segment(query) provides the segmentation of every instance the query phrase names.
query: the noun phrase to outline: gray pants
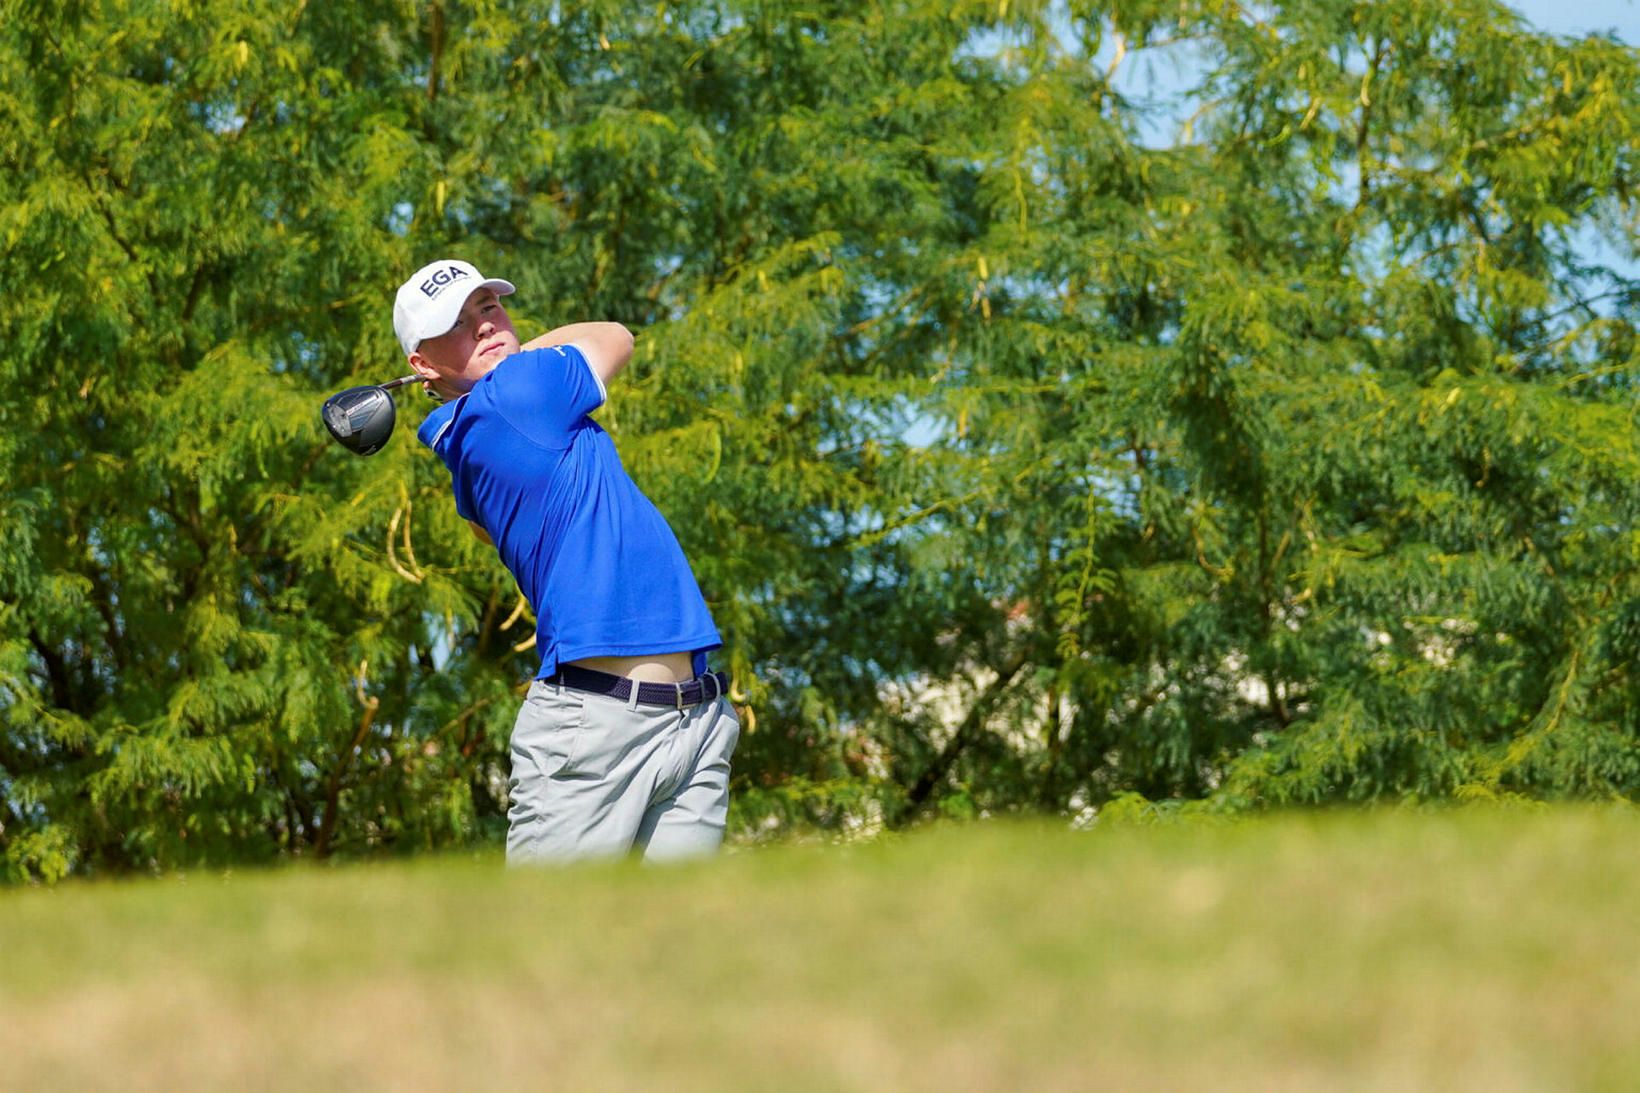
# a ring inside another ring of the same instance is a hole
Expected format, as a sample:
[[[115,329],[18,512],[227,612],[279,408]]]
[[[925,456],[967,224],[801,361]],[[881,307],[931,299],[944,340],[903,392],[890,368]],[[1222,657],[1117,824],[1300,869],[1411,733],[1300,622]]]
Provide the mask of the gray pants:
[[[726,821],[730,762],[741,730],[734,709],[724,697],[686,709],[632,703],[537,680],[531,686],[512,733],[509,826],[507,856],[508,865],[618,856],[637,851],[647,860],[666,860],[713,853],[721,843]]]

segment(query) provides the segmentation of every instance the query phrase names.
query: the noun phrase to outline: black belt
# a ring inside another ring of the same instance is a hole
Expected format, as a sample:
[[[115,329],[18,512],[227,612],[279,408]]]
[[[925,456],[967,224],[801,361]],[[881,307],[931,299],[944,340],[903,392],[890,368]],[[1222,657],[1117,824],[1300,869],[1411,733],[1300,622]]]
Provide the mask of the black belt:
[[[633,686],[637,686],[637,703],[668,706],[680,709],[697,705],[704,701],[713,700],[726,693],[729,681],[727,673],[719,671],[679,683],[641,682],[617,675],[571,665],[565,665],[544,682],[561,685],[626,701],[631,699]]]

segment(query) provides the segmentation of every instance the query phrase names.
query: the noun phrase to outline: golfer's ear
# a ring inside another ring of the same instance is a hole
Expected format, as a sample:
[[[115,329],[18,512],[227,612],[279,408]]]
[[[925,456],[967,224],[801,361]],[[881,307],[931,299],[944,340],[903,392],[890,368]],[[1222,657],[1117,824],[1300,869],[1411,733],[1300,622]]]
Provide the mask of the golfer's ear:
[[[430,382],[436,381],[439,377],[428,360],[417,350],[411,352],[407,359],[411,369],[425,381]]]

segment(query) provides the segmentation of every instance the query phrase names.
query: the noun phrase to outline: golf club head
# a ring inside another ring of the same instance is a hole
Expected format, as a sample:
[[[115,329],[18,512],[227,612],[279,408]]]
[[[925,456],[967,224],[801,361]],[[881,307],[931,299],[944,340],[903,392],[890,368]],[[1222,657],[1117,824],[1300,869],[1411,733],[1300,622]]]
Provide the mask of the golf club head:
[[[392,435],[396,415],[393,400],[383,386],[368,385],[352,387],[330,396],[322,406],[322,418],[328,431],[340,444],[359,455],[368,456],[380,450]]]

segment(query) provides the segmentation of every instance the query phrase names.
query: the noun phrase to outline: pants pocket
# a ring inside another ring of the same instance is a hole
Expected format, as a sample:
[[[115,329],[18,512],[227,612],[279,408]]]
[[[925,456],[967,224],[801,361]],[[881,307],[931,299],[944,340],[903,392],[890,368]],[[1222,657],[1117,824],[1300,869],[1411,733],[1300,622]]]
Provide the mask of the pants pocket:
[[[532,688],[516,720],[510,743],[514,784],[531,778],[558,777],[574,771],[584,745],[586,715],[584,699],[576,693],[536,683]]]

